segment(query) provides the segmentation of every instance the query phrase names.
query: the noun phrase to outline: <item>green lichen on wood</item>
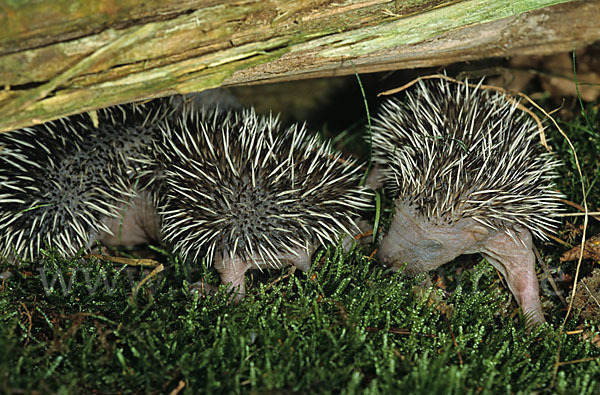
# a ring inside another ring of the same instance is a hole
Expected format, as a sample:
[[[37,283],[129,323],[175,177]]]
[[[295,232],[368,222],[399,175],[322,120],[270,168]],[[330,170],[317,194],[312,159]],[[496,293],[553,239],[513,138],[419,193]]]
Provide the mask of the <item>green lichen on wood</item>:
[[[155,70],[151,73],[142,75],[134,74],[128,77],[117,81],[104,83],[90,88],[60,90],[53,96],[36,102],[20,111],[15,111],[10,115],[3,117],[0,123],[0,129],[10,130],[19,127],[25,118],[35,123],[41,123],[57,118],[52,114],[59,108],[61,112],[60,116],[64,116],[132,101],[131,97],[153,97],[155,92],[168,92],[172,94],[196,92],[221,86],[224,81],[235,72],[267,62],[279,57],[286,52],[286,47],[272,52],[255,52],[230,61],[217,67],[206,67],[184,74],[169,73],[169,70]]]
[[[568,1],[564,0],[505,0],[489,3],[483,0],[451,1],[390,2],[385,0],[344,3],[321,0],[295,2],[274,0],[276,7],[269,8],[259,1],[250,1],[229,6],[216,1],[201,9],[176,15],[171,19],[159,20],[141,25],[149,31],[143,37],[118,47],[115,43],[130,35],[135,35],[140,26],[106,30],[100,33],[25,51],[0,56],[0,84],[8,87],[36,82],[43,85],[32,90],[18,86],[16,91],[0,93],[0,131],[46,121],[67,115],[115,104],[170,94],[191,92],[234,83],[259,81],[281,75],[288,79],[301,78],[316,70],[333,72],[351,60],[360,68],[377,62],[378,56],[394,54],[393,49],[406,44],[416,44],[448,32]],[[111,56],[93,57],[111,46]],[[437,64],[447,60],[441,54]]]
[[[329,48],[319,52],[320,57],[359,56],[403,45],[418,43],[452,30],[469,25],[485,23],[515,15],[543,7],[568,2],[568,0],[504,0],[491,2],[486,0],[471,0],[444,7],[408,18],[404,18],[364,29],[360,32],[353,32],[342,34],[332,42]],[[314,41],[310,44],[316,46],[323,46],[327,44],[328,39],[320,41]]]

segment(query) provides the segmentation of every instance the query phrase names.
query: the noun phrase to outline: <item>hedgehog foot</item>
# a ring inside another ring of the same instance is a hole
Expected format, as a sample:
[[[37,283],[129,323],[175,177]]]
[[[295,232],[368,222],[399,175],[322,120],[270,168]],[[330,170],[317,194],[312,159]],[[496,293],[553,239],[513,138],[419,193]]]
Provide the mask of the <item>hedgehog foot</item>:
[[[222,284],[227,284],[235,302],[239,302],[245,295],[245,273],[252,266],[237,256],[232,257],[228,256],[223,257],[217,257],[214,264],[215,268],[219,273]]]
[[[522,310],[529,326],[545,322],[539,298],[539,288],[535,268],[535,258],[531,233],[526,228],[518,227],[513,227],[516,238],[511,237],[505,232],[498,232],[487,240],[480,252],[497,270],[501,272]]]
[[[220,276],[222,284],[228,285],[229,289],[233,296],[233,300],[237,303],[245,296],[245,273],[251,269],[279,268],[288,265],[292,265],[301,271],[306,272],[310,269],[311,261],[311,256],[315,249],[313,246],[306,249],[300,247],[294,254],[290,253],[278,256],[278,262],[265,262],[260,256],[250,260],[244,260],[236,255],[232,256],[225,254],[217,256],[214,261],[214,266]]]

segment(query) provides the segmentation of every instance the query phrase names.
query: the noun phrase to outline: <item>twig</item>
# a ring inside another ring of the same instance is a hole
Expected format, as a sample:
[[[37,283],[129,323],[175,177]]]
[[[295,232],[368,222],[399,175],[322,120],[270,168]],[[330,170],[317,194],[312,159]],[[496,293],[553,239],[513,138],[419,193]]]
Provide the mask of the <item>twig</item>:
[[[184,388],[186,384],[185,383],[183,380],[180,380],[178,386],[170,392],[170,395],[178,395]]]
[[[571,335],[583,333],[583,329],[578,329],[580,330],[567,331],[566,333],[567,335]]]
[[[157,267],[161,264],[155,260],[149,259],[141,259],[120,257],[116,257],[107,255],[99,254],[89,254],[82,257],[87,259],[91,258],[95,258],[110,262],[132,266]]]
[[[546,232],[543,233],[547,236],[547,237],[560,244],[568,248],[572,248],[572,245],[553,235]]]
[[[295,266],[291,266],[287,274],[280,276],[270,283],[265,287],[265,291],[272,287],[274,285],[280,282],[289,277],[294,273],[295,273],[296,268]]]
[[[138,283],[133,290],[130,299],[133,305],[134,303],[134,299],[137,294],[137,293],[141,287],[153,277],[164,270],[164,266],[165,265],[161,264],[158,266]]]
[[[26,340],[24,344],[24,347],[28,347],[27,346],[30,340],[30,338],[32,327],[32,318],[31,314],[28,309],[26,305],[22,302],[20,302],[21,305],[25,311],[25,315],[27,316],[29,325],[28,326],[27,336]]]
[[[355,240],[359,240],[373,235],[373,229],[370,230],[360,234],[355,235],[354,238]]]
[[[372,253],[368,256],[367,257],[368,260],[373,260],[378,250],[377,248],[375,249],[374,249]]]
[[[598,306],[599,307],[600,307],[600,303],[599,302],[594,295],[585,282],[586,281],[582,281],[582,285],[584,286],[588,293],[591,298]]]
[[[587,357],[589,358],[585,358],[569,361],[560,362],[559,365],[563,366],[566,365],[574,364],[579,363],[593,361],[599,359],[599,357]]]
[[[570,216],[581,216],[585,215],[585,208],[582,206],[574,202],[564,199],[560,199],[561,203],[565,204],[577,209],[577,210],[582,211],[581,213],[577,213],[559,214],[555,215],[560,217],[563,216],[565,217]],[[588,212],[587,214],[597,220],[600,221],[600,212]]]
[[[600,216],[599,218],[600,212],[589,212],[587,213],[565,213],[555,214],[552,216],[561,217],[572,217],[583,216],[588,215],[593,218],[600,221]]]
[[[414,334],[418,336],[420,336],[432,338],[437,338],[437,336],[433,334],[423,333],[416,333],[406,329],[402,328],[389,328],[388,333],[402,335],[409,335]],[[375,327],[366,327],[365,330],[372,333],[374,332],[378,332],[382,331],[382,329]]]

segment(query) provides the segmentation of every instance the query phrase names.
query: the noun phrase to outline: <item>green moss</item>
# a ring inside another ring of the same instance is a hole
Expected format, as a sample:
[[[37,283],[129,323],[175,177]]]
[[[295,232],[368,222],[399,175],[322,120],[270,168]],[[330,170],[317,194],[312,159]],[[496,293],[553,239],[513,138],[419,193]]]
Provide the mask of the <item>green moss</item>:
[[[114,289],[110,292],[102,285],[92,294],[83,277],[77,276],[68,295],[61,292],[58,280],[52,293],[45,294],[39,269],[33,265],[22,267],[5,283],[0,294],[0,348],[5,357],[0,363],[2,391],[33,390],[79,392],[169,392],[183,380],[188,392],[242,392],[274,390],[327,393],[343,391],[440,393],[536,391],[551,391],[552,370],[559,342],[562,361],[600,356],[598,348],[576,336],[558,335],[558,331],[547,326],[526,335],[521,322],[508,317],[510,294],[500,286],[490,265],[482,262],[459,275],[449,275],[446,289],[435,288],[424,293],[413,290],[425,277],[407,278],[384,270],[364,257],[370,251],[357,249],[347,254],[332,248],[316,254],[314,270],[306,275],[296,273],[277,282],[282,273],[273,273],[255,281],[246,298],[238,305],[230,304],[224,291],[200,300],[188,292],[187,283],[207,275],[204,267],[190,274],[184,265],[171,257],[165,275],[145,285],[132,301],[131,285],[122,268],[99,262],[60,261],[51,254],[42,262],[49,276],[86,269],[92,279],[105,274]],[[600,364],[597,360],[562,366],[556,384],[567,392],[588,393],[597,392]],[[590,335],[597,333],[596,326],[585,328]],[[551,320],[556,328],[561,317]]]

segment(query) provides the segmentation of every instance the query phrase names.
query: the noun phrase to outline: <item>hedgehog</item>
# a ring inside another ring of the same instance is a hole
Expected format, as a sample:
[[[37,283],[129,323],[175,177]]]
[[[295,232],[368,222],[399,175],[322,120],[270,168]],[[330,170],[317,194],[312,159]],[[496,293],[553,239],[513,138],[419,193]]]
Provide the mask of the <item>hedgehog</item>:
[[[158,135],[157,124],[168,116],[175,108],[165,101],[148,104],[132,104],[97,110],[95,120],[91,114],[79,114],[31,127],[0,134],[0,145],[4,147],[0,154],[0,256],[9,261],[14,261],[20,258],[32,261],[40,258],[40,250],[46,247],[53,247],[61,257],[71,257],[82,249],[89,250],[97,240],[107,239],[108,244],[115,244],[120,233],[125,238],[117,243],[135,244],[141,235],[129,232],[118,232],[122,222],[136,221],[135,210],[130,210],[124,221],[122,215],[127,205],[145,207],[142,195],[135,194],[132,177],[140,166],[127,158],[138,158],[141,164],[149,160],[147,148]],[[152,224],[148,223],[143,225],[149,232]]]
[[[241,111],[240,106],[230,102],[206,103],[215,95],[203,95],[192,100],[172,98],[99,110],[95,120],[87,113],[0,135],[0,204],[0,255],[10,261],[39,259],[42,247],[54,247],[60,256],[69,257],[82,250],[88,250],[98,242],[105,245],[135,245],[152,241],[165,242],[185,257],[197,261],[202,256],[215,265],[223,281],[237,291],[237,301],[244,295],[244,272],[250,268],[278,267],[289,263],[305,271],[309,269],[311,255],[318,246],[336,242],[338,236],[352,233],[359,210],[367,207],[370,194],[364,187],[359,187],[360,169],[355,162],[331,151],[329,144],[308,135],[305,128],[294,125],[284,130],[276,117],[258,117],[253,110]]]
[[[245,294],[244,274],[249,269],[278,268],[288,264],[306,272],[310,266],[312,253],[321,245],[335,244],[340,236],[352,234],[356,228],[355,221],[361,210],[369,206],[370,192],[360,185],[360,169],[352,159],[345,159],[338,153],[333,153],[329,144],[320,142],[317,136],[309,136],[304,126],[293,125],[284,129],[275,116],[257,116],[253,109],[241,111],[186,111],[173,123],[163,123],[163,139],[154,147],[165,174],[165,189],[159,209],[163,237],[183,258],[198,261],[202,256],[217,269],[223,284],[228,284],[236,300],[240,300]]]
[[[177,117],[184,107],[190,111],[218,107],[232,109],[241,107],[225,90],[216,89],[184,96],[173,96],[141,103],[119,105],[95,111],[95,116],[89,113],[74,115],[40,125],[0,134],[0,218],[0,258],[13,262],[22,259],[32,261],[38,259],[42,248],[53,247],[61,257],[68,258],[83,250],[88,251],[98,241],[107,246],[143,244],[160,240],[160,220],[157,210],[157,202],[163,181],[160,174],[153,173],[158,167],[151,147],[160,138],[161,130],[157,125]]]
[[[412,274],[433,270],[463,254],[481,253],[504,277],[529,323],[534,324],[544,322],[540,301],[533,248],[533,237],[544,241],[557,227],[556,213],[561,210],[560,200],[563,196],[555,190],[556,167],[561,163],[537,142],[539,131],[537,124],[520,110],[517,103],[501,93],[465,83],[453,83],[440,79],[419,82],[416,86],[405,92],[403,101],[397,96],[386,99],[372,123],[373,161],[378,171],[378,180],[394,197],[394,210],[389,230],[380,240],[377,256],[384,265]]]

